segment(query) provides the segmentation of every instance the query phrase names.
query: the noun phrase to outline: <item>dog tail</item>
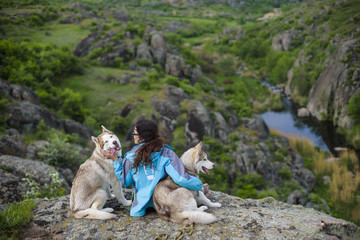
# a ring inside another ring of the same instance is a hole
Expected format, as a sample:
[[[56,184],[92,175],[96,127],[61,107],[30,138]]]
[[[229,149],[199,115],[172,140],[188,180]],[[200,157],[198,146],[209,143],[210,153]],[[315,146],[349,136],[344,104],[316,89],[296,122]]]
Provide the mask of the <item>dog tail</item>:
[[[213,215],[209,213],[200,211],[185,211],[180,213],[185,220],[186,218],[185,222],[195,223],[202,224],[209,224],[217,221],[217,218]]]
[[[95,209],[90,208],[82,210],[81,210],[74,212],[75,219],[76,218],[84,218],[101,220],[105,220],[114,219],[116,215],[106,211]]]

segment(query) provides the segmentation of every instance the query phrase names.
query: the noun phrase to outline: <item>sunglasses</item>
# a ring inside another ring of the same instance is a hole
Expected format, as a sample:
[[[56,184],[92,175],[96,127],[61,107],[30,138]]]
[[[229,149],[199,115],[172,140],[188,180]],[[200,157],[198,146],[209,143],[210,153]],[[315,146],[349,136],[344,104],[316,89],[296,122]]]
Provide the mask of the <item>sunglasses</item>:
[[[132,132],[132,133],[133,136],[140,135],[134,132]]]

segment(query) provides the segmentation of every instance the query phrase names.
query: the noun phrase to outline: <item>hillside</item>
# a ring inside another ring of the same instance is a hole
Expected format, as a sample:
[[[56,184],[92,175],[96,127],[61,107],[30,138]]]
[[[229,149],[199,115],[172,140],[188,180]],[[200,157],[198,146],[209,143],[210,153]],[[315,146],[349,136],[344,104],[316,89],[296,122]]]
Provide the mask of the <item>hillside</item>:
[[[359,88],[358,75],[358,5],[352,0],[342,2],[326,1],[211,1],[100,1],[90,0],[73,3],[69,1],[1,1],[0,18],[1,29],[0,44],[0,116],[1,144],[0,170],[3,175],[1,192],[6,194],[5,184],[10,184],[14,195],[7,194],[1,203],[20,201],[31,188],[24,180],[27,170],[39,175],[38,164],[30,160],[45,162],[40,167],[48,172],[56,170],[64,181],[60,191],[55,191],[51,197],[59,197],[67,192],[78,167],[89,155],[93,147],[88,141],[90,136],[100,133],[100,125],[104,125],[118,135],[126,152],[132,144],[130,134],[136,119],[149,118],[159,123],[162,134],[179,155],[202,139],[210,158],[217,165],[210,176],[201,176],[202,181],[210,184],[211,189],[244,198],[258,198],[271,197],[290,204],[299,204],[359,223],[359,177],[358,158],[352,151],[333,162],[326,153],[300,142],[295,142],[269,131],[261,118],[254,113],[282,108],[281,96],[273,93],[259,82],[267,77],[272,84],[281,84],[285,94],[319,120],[332,122],[347,138],[347,145],[358,151],[357,135],[359,110],[357,106]],[[52,179],[41,179],[40,186],[51,185]],[[36,196],[47,196],[40,187]],[[347,27],[336,28],[343,21]],[[344,198],[334,198],[342,191]],[[25,170],[17,165],[27,165]],[[32,177],[38,183],[40,178]]]

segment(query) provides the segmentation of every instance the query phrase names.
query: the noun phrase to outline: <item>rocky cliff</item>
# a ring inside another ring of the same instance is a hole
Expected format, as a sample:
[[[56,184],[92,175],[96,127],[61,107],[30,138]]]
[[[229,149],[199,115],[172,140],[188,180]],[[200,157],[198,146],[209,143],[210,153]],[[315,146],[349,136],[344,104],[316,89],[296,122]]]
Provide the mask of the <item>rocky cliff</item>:
[[[271,198],[256,200],[238,198],[219,192],[212,192],[211,200],[222,203],[222,208],[207,210],[217,217],[217,223],[210,225],[204,225],[184,226],[171,223],[160,219],[154,211],[148,212],[145,216],[136,218],[129,216],[129,207],[124,207],[118,204],[116,199],[110,200],[105,204],[114,208],[118,219],[105,221],[81,219],[76,219],[71,215],[68,196],[56,199],[39,201],[30,224],[22,233],[20,239],[143,239],[261,239],[360,239],[360,228],[353,224],[330,216],[310,208],[305,208],[298,205],[291,205],[279,202]],[[130,198],[130,191],[126,190],[126,196]]]

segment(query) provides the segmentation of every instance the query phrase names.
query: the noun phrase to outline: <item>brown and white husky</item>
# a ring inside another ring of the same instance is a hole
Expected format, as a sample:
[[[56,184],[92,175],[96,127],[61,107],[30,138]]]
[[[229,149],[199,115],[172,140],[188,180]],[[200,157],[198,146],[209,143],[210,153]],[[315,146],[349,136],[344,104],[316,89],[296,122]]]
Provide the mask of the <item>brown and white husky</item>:
[[[181,187],[175,183],[173,181],[169,175],[165,180],[160,181],[155,188],[153,195],[153,201],[156,212],[162,219],[180,224],[189,224],[194,223],[209,224],[217,221],[216,217],[212,214],[204,212],[209,207],[221,207],[221,203],[213,203],[206,197],[202,191],[194,191]],[[209,174],[209,169],[213,168],[214,164],[207,159],[207,154],[202,149],[202,141],[198,145],[186,151],[180,158],[188,174],[198,177],[200,171]],[[199,208],[198,205],[204,205]]]
[[[102,220],[115,218],[115,214],[110,213],[115,209],[109,208],[102,209],[108,198],[112,197],[110,190],[110,184],[117,199],[125,206],[131,206],[131,201],[125,199],[120,181],[117,178],[114,172],[113,162],[111,159],[105,158],[101,151],[102,149],[113,153],[120,157],[121,155],[121,145],[117,136],[102,125],[102,133],[97,137],[91,137],[96,146],[92,154],[92,156],[83,163],[78,170],[75,178],[73,181],[70,196],[70,206],[75,218],[101,219]]]

